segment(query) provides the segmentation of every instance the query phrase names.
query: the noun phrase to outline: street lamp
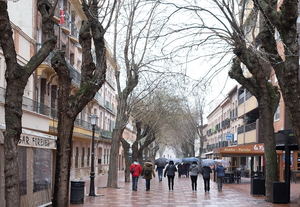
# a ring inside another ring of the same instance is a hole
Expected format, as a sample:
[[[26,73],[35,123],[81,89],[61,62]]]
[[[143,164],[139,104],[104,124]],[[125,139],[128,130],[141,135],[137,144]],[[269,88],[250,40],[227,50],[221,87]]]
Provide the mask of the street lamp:
[[[95,128],[97,121],[98,118],[96,114],[94,114],[90,115],[90,116],[92,128],[92,143],[91,160],[91,164],[90,181],[90,191],[89,196],[96,196],[95,191],[95,175],[94,164],[95,156],[94,151],[95,151],[94,147],[95,143],[95,135],[94,137],[95,132]]]

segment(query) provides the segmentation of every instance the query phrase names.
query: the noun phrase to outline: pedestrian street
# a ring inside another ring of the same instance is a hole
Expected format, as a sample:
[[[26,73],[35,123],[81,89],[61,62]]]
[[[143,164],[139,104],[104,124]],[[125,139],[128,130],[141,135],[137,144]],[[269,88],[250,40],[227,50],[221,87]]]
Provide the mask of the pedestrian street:
[[[209,193],[204,193],[204,187],[203,180],[201,176],[198,177],[198,181],[197,192],[193,192],[192,189],[190,178],[180,178],[176,175],[174,187],[174,191],[169,191],[168,188],[167,179],[163,178],[163,182],[159,182],[157,177],[151,180],[151,187],[150,191],[146,191],[145,186],[145,180],[140,177],[138,183],[138,187],[137,191],[131,191],[131,183],[124,183],[124,178],[121,174],[119,180],[119,189],[113,189],[105,188],[106,182],[106,176],[97,177],[97,193],[101,195],[94,197],[87,196],[89,187],[88,181],[86,184],[86,195],[84,204],[70,205],[70,207],[96,207],[100,206],[113,207],[142,207],[146,206],[151,207],[227,207],[255,207],[259,206],[264,207],[299,207],[300,205],[296,200],[300,193],[300,183],[296,184],[292,183],[291,188],[291,204],[273,204],[264,201],[264,197],[260,196],[255,196],[250,195],[250,180],[242,178],[242,184],[224,184],[222,192],[218,192],[216,183],[211,180],[211,188]]]

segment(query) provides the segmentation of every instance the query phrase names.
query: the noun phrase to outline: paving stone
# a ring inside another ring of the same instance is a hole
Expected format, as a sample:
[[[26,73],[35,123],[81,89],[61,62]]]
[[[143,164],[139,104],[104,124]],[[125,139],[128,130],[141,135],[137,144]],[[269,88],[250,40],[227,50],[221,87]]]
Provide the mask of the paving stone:
[[[218,192],[216,183],[211,182],[211,188],[210,192],[204,192],[203,180],[200,176],[198,180],[198,192],[192,192],[190,180],[189,178],[175,178],[175,182],[174,191],[169,191],[166,178],[161,183],[156,179],[152,179],[151,184],[151,191],[145,191],[145,180],[139,179],[137,192],[131,191],[131,183],[126,183],[122,181],[123,177],[121,174],[119,184],[120,188],[118,189],[105,188],[107,176],[98,176],[96,180],[97,187],[97,194],[101,194],[105,196],[92,197],[86,196],[85,199],[84,205],[70,205],[70,207],[101,207],[105,206],[110,207],[171,207],[246,207],[299,207],[300,203],[297,203],[300,193],[300,184],[292,184],[291,193],[291,204],[274,204],[266,202],[265,201],[263,196],[254,196],[250,195],[250,184],[249,180],[241,184],[224,184],[222,192]],[[88,189],[89,184],[87,180],[86,189]]]

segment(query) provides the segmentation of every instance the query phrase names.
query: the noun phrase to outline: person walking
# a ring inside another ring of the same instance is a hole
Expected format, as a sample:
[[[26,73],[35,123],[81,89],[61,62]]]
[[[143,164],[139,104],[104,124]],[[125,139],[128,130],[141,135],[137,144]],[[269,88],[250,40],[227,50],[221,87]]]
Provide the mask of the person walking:
[[[156,170],[158,173],[158,177],[160,183],[162,180],[163,174],[164,166],[157,166]]]
[[[204,182],[204,186],[205,192],[209,192],[210,190],[210,173],[212,173],[212,171],[210,167],[208,166],[203,166],[202,169],[202,175]]]
[[[131,174],[132,174],[132,189],[133,191],[137,191],[137,189],[138,179],[142,172],[142,166],[139,164],[137,160],[135,160],[131,165],[129,169]]]
[[[146,191],[149,191],[150,189],[150,182],[152,178],[152,176],[155,177],[154,166],[151,161],[147,161],[146,163],[145,161],[142,172],[143,177],[146,181]]]
[[[196,161],[193,161],[189,168],[190,173],[189,174],[191,178],[192,186],[192,191],[197,191],[197,182],[198,174],[200,173],[200,169]]]
[[[222,191],[223,177],[224,179],[225,173],[225,169],[221,163],[218,163],[218,164],[215,170],[217,175],[217,181],[218,187],[218,191]]]
[[[165,170],[164,175],[165,178],[167,175],[168,179],[168,183],[169,191],[174,190],[174,181],[175,173],[177,170],[176,166],[175,166],[173,161],[169,161],[169,163]]]

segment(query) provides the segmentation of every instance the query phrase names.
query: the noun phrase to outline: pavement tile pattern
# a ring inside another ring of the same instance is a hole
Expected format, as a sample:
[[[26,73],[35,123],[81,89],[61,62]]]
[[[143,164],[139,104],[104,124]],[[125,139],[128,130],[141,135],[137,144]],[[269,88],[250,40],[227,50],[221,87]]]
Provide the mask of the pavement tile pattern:
[[[198,192],[192,192],[191,182],[189,178],[175,178],[174,187],[174,191],[168,191],[167,179],[163,179],[160,183],[157,178],[152,179],[150,192],[145,190],[145,180],[140,178],[138,184],[138,191],[131,191],[131,183],[122,182],[123,176],[121,175],[118,189],[105,188],[106,180],[106,176],[102,176],[97,179],[97,193],[101,196],[93,197],[86,196],[85,199],[84,204],[70,205],[70,207],[145,207],[143,206],[152,207],[254,207],[258,206],[265,207],[300,207],[299,199],[300,191],[300,184],[292,184],[291,192],[292,194],[290,204],[274,204],[266,202],[265,201],[263,196],[254,196],[250,195],[250,185],[249,180],[245,181],[241,184],[224,184],[222,192],[218,192],[216,183],[211,181],[211,189],[209,193],[204,191],[204,187],[203,180],[201,176],[198,179]],[[87,190],[89,185],[87,181],[86,186]]]

